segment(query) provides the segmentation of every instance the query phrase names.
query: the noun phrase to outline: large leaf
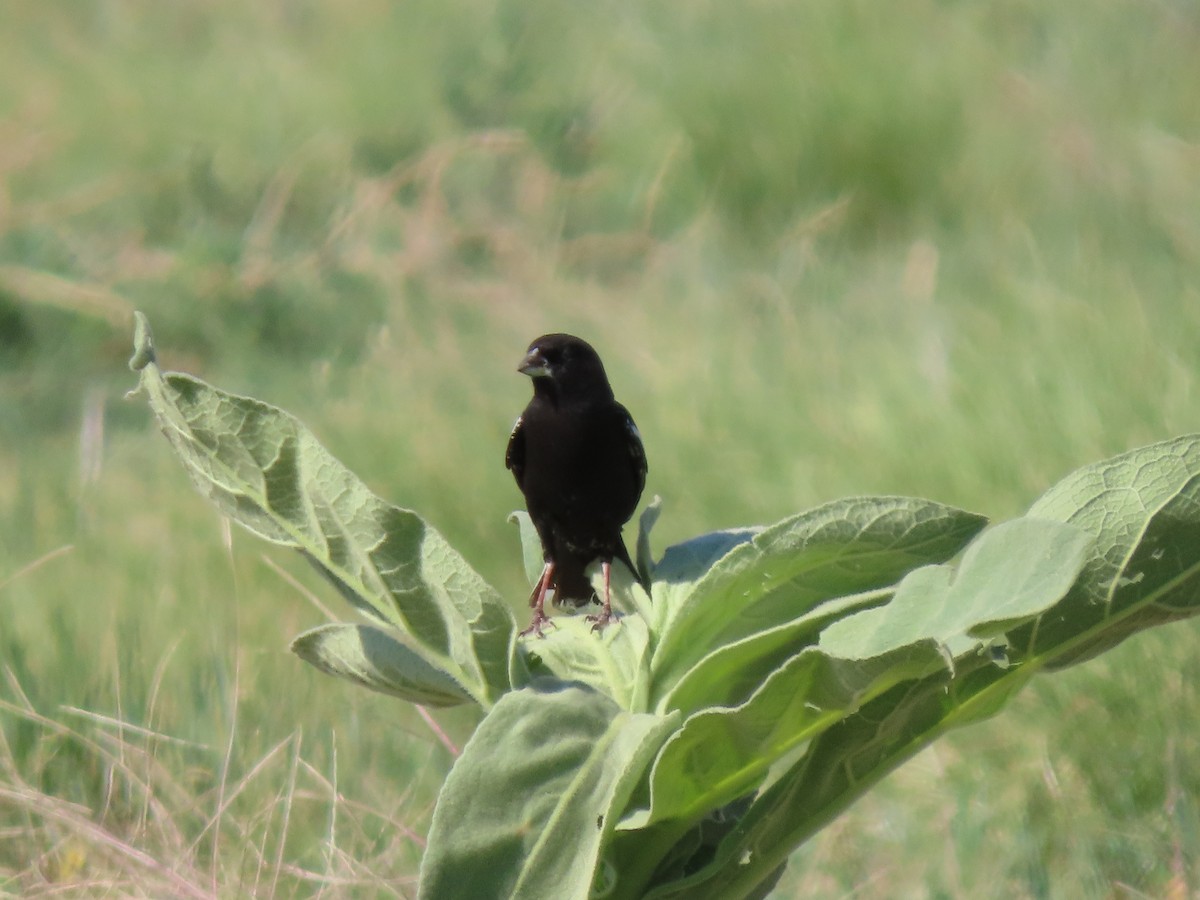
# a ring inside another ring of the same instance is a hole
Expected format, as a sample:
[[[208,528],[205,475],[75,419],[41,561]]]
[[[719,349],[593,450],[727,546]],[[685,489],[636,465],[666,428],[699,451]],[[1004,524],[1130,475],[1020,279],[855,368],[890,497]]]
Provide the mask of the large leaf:
[[[501,699],[478,727],[449,774],[438,800],[421,869],[419,897],[425,900],[510,900],[585,900],[598,880],[608,883],[619,876],[601,866],[601,850],[615,824],[614,820],[667,732],[675,726],[676,718],[624,712],[604,694],[581,687],[552,682],[510,693]]]
[[[417,514],[382,501],[340,463],[294,417],[266,403],[220,391],[191,376],[158,370],[147,320],[138,313],[133,366],[140,374],[140,383],[163,430],[198,489],[229,517],[268,541],[296,548],[313,561],[358,607],[413,638],[407,645],[483,705],[489,705],[510,686],[509,665],[515,639],[515,621],[499,597],[444,539]]]
[[[713,565],[738,546],[750,540],[764,529],[758,526],[706,533],[667,548],[661,560],[653,566],[654,578],[651,586],[652,606],[649,618],[653,633],[660,635],[668,618],[685,603],[699,582]],[[645,552],[649,552],[647,535]]]
[[[444,672],[431,666],[422,656],[381,629],[370,625],[331,623],[310,630],[293,639],[291,650],[321,671],[371,689],[426,706],[451,706],[470,701],[470,694]]]
[[[866,660],[841,660],[812,647],[801,652],[775,671],[745,703],[733,708],[715,708],[695,713],[667,742],[655,762],[651,777],[651,806],[644,823],[673,819],[692,820],[758,787],[772,763],[858,709],[865,702],[903,680],[915,678],[940,668],[942,658],[934,642],[923,642]]]
[[[639,571],[639,577],[648,585],[654,577],[655,570],[650,543],[649,536],[661,513],[662,499],[656,495],[644,509],[638,521],[638,534],[636,542],[635,563]]]
[[[920,745],[921,736],[932,732],[945,712],[948,670],[919,681],[898,685],[815,737],[802,759],[754,800],[748,811],[720,844],[707,865],[688,877],[673,879],[644,894],[653,900],[682,898],[712,900],[746,896],[774,874],[792,851],[892,769],[886,762],[899,758],[907,759]]]
[[[951,558],[987,523],[984,517],[930,501],[896,497],[866,497],[836,501],[785,520],[733,544],[695,583],[676,593],[656,587],[655,602],[662,605],[662,634],[653,662],[653,696],[662,697],[687,670],[715,648],[789,622],[826,600],[892,585],[911,569]]]
[[[1031,656],[1053,656],[1047,663],[1055,669],[1093,657],[1142,629],[1196,615],[1200,608],[1200,435],[1191,435],[1137,449],[1074,472],[1046,493],[1029,511],[1029,515],[1069,522],[1094,536],[1093,548],[1080,578],[1063,603],[1014,638],[1014,643]]]
[[[508,521],[517,524],[522,551],[522,557],[525,574],[532,588],[540,577],[544,564],[543,555],[540,539],[530,517],[526,511],[518,510],[510,514]]]
[[[891,588],[828,600],[789,622],[717,648],[692,667],[658,703],[658,711],[679,710],[687,715],[704,707],[734,706],[743,702],[775,671],[803,648],[815,644],[821,631],[828,623],[862,608],[878,605],[892,595]]]
[[[979,639],[999,636],[1010,628],[1046,610],[1066,594],[1082,568],[1092,536],[1078,528],[1055,521],[1021,518],[991,528],[969,546],[958,566],[927,566],[913,571],[903,579],[890,603],[839,619],[822,632],[819,646],[828,653],[847,659],[865,659],[925,640],[935,640],[946,648],[948,657],[960,656],[979,643]]]

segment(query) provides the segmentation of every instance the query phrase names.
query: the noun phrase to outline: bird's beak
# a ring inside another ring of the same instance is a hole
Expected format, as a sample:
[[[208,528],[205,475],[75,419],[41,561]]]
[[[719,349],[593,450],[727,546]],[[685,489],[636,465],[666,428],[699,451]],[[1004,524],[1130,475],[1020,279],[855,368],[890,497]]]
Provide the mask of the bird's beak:
[[[538,348],[534,347],[528,353],[521,362],[516,371],[534,378],[549,376],[549,369],[546,360],[543,356]]]

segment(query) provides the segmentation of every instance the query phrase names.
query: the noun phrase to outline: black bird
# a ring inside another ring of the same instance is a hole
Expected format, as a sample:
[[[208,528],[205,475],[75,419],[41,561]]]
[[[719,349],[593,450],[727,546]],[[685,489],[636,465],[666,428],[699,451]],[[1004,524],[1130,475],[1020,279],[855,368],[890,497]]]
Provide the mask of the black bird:
[[[553,588],[555,604],[570,602],[578,607],[598,599],[584,571],[596,559],[601,560],[604,586],[601,614],[589,617],[597,631],[613,620],[610,592],[611,561],[618,558],[637,578],[637,573],[621,535],[622,526],[631,518],[644,488],[648,465],[640,435],[627,409],[616,401],[599,356],[587,342],[567,334],[547,334],[533,341],[517,370],[533,379],[533,397],[516,422],[507,445],[506,465],[513,473],[543,548],[544,568],[529,600],[535,616],[523,634],[543,635],[543,625],[550,621],[544,610],[546,594]]]

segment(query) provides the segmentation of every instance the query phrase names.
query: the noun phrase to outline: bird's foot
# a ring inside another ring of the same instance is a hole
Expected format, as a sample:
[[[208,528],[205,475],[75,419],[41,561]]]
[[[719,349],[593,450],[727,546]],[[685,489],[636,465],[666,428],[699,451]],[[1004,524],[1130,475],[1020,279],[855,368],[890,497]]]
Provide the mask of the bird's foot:
[[[592,623],[591,631],[596,632],[601,631],[610,624],[619,621],[621,617],[618,613],[610,609],[598,614],[585,616],[585,620]]]
[[[534,633],[539,638],[545,639],[544,626],[548,625],[557,628],[557,624],[549,617],[544,614],[541,610],[537,610],[530,624],[527,628],[520,632],[520,637],[527,637]]]
[[[619,620],[620,616],[611,609],[611,562],[605,559],[602,563],[602,569],[604,588],[604,599],[602,605],[602,610],[600,614],[587,616],[586,620],[593,623],[591,632],[600,632],[613,621]]]

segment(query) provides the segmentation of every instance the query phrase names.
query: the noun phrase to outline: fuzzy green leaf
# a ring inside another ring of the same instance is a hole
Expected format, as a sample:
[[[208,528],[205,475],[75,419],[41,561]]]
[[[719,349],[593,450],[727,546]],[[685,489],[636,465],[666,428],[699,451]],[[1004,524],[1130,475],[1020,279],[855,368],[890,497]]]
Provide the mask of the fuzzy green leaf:
[[[708,533],[667,548],[661,560],[653,566],[654,580],[651,586],[652,607],[651,620],[655,633],[661,633],[668,616],[684,604],[706,572],[719,560],[739,545],[750,540],[763,529],[756,526]]]
[[[610,883],[614,876],[601,864],[601,851],[614,826],[614,821],[666,733],[675,726],[675,718],[625,712],[605,696],[590,689],[551,682],[539,688],[528,688],[505,695],[478,727],[448,776],[439,797],[422,863],[418,896],[422,900],[469,898],[473,900],[586,900],[597,880]]]
[[[368,688],[426,706],[451,706],[470,701],[470,696],[450,675],[433,667],[421,656],[381,629],[370,625],[333,623],[309,630],[293,640],[290,649],[304,660],[325,673],[342,678]]]
[[[639,577],[648,584],[655,577],[655,570],[650,543],[650,533],[661,514],[662,498],[656,495],[644,509],[638,520],[638,533],[636,542],[635,563],[639,571]]]
[[[134,364],[139,365],[140,383],[164,433],[198,489],[226,515],[264,539],[301,550],[361,610],[412,637],[410,645],[433,669],[444,672],[485,707],[510,686],[509,667],[517,630],[511,612],[495,592],[436,531],[415,513],[384,502],[333,457],[297,419],[270,404],[224,392],[188,375],[161,372],[154,360],[152,340],[145,318],[138,313]]]
[[[663,697],[683,674],[713,649],[789,622],[827,600],[891,586],[912,568],[952,558],[986,523],[985,517],[924,500],[893,497],[867,497],[836,501],[798,515],[761,531],[747,533],[694,582],[673,589],[670,583],[655,593],[655,604],[661,604],[662,634],[653,662],[655,697]],[[659,579],[666,563],[659,566]]]
[[[829,623],[862,608],[878,605],[891,596],[891,589],[831,599],[789,622],[722,646],[707,655],[688,671],[659,703],[660,711],[676,709],[688,714],[705,707],[734,706],[742,703],[775,671],[802,648],[815,644],[822,629]]]
[[[543,554],[540,539],[529,515],[523,510],[517,510],[510,514],[508,521],[518,525],[524,571],[531,586],[535,585],[540,578],[544,565]]]
[[[1058,668],[1091,658],[1141,630],[1198,614],[1200,605],[1200,435],[1191,435],[1137,449],[1076,471],[1048,491],[1029,511],[1029,515],[1069,522],[1095,538],[1081,577],[1062,603],[1013,638],[1014,644],[1029,656],[1052,656],[1047,665]]]
[[[928,566],[912,571],[901,581],[891,602],[835,621],[821,634],[820,647],[826,652],[844,659],[865,659],[905,646],[932,639],[947,647],[950,656],[960,656],[984,638],[1000,636],[1010,628],[1046,610],[1067,593],[1083,565],[1092,537],[1078,528],[1048,520],[1021,518],[1004,523],[985,532],[969,546],[958,566]]]
[[[651,777],[651,803],[647,824],[673,818],[693,819],[756,788],[775,761],[858,709],[862,704],[898,683],[938,669],[941,657],[933,642],[924,642],[867,660],[840,660],[814,648],[805,649],[773,673],[746,702],[734,708],[715,708],[693,714],[667,742],[654,765]]]

